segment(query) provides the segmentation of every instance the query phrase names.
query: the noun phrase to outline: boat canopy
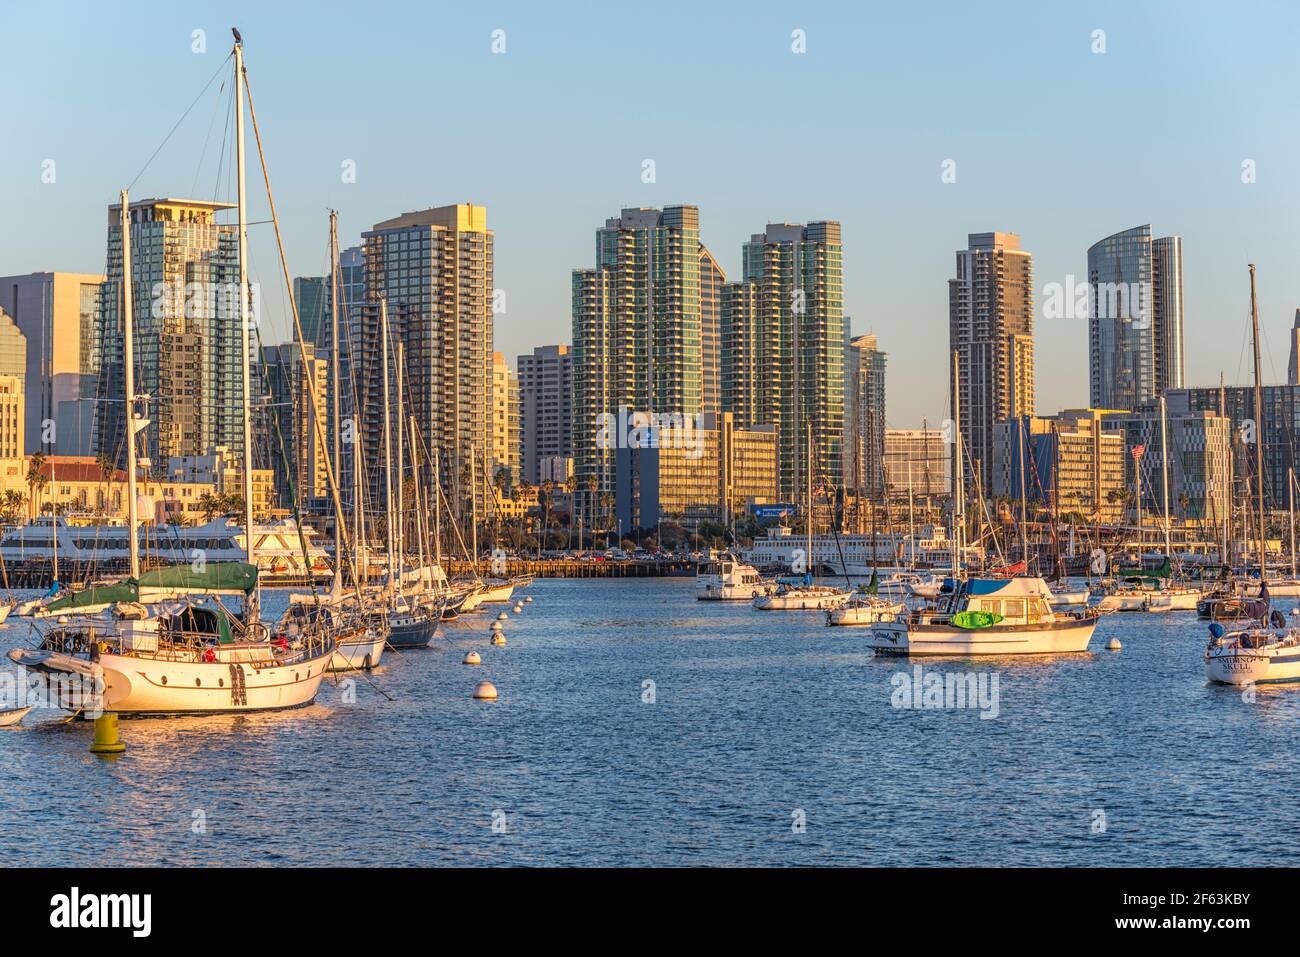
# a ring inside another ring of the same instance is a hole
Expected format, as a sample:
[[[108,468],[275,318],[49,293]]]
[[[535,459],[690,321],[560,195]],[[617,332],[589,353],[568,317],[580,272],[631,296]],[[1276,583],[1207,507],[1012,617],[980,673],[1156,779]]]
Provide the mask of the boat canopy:
[[[1156,569],[1130,568],[1120,568],[1117,572],[1116,577],[1127,579],[1168,579],[1172,577],[1172,567],[1167,555],[1160,566]]]
[[[56,598],[43,611],[47,614],[70,612],[111,605],[120,602],[147,602],[153,592],[165,597],[173,597],[180,594],[250,594],[257,584],[257,568],[249,563],[208,563],[200,572],[187,565],[169,566],[142,573],[137,580],[130,578],[108,585],[94,586]]]

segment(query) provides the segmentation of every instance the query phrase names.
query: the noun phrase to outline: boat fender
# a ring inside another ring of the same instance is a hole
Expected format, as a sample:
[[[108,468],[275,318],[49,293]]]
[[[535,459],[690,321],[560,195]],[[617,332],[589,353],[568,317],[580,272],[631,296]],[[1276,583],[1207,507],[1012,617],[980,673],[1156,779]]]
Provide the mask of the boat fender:
[[[1212,637],[1216,639],[1219,639],[1223,637],[1225,630],[1222,624],[1218,622],[1212,622],[1209,627],[1209,631]]]
[[[1284,615],[1279,611],[1275,609],[1271,612],[1270,621],[1274,628],[1282,629],[1286,627],[1286,620]]]
[[[208,663],[216,662],[216,654],[214,648],[208,648],[204,650],[203,660]]]

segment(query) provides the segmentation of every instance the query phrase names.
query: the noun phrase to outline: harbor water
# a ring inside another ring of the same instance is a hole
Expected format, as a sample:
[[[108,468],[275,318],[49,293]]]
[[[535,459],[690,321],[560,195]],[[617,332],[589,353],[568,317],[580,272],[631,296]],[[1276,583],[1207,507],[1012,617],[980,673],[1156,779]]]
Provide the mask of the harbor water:
[[[629,580],[538,580],[521,614],[503,604],[449,626],[431,651],[388,652],[376,672],[327,683],[313,706],[284,713],[121,721],[126,754],[107,760],[88,753],[91,725],[39,708],[16,729],[0,729],[0,851],[11,865],[1237,865],[1300,864],[1300,853],[1279,837],[1271,809],[1292,805],[1292,767],[1300,721],[1300,686],[1266,686],[1249,692],[1206,684],[1201,657],[1207,629],[1191,612],[1104,616],[1086,655],[1033,660],[884,660],[863,650],[858,628],[829,628],[816,612],[758,613],[746,603],[696,602],[692,579]],[[963,707],[910,694],[935,673],[984,689]],[[0,650],[27,642],[31,626],[13,619],[0,629]],[[504,607],[506,645],[489,644],[489,625]],[[482,679],[497,685],[497,701],[472,699]],[[267,615],[282,611],[287,593],[267,591]],[[478,668],[460,663],[470,648],[482,655]],[[1114,636],[1124,650],[1104,650]]]

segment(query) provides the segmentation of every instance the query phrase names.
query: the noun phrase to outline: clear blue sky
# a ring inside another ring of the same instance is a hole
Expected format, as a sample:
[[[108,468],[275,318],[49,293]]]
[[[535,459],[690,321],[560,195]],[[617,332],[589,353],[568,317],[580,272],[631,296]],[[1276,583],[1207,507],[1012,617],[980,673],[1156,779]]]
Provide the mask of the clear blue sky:
[[[889,355],[889,424],[905,428],[944,416],[947,280],[968,231],[1013,230],[1036,256],[1038,409],[1046,413],[1087,403],[1086,321],[1041,319],[1042,286],[1086,275],[1085,251],[1096,239],[1142,222],[1184,238],[1188,384],[1247,381],[1248,261],[1257,262],[1271,380],[1285,377],[1287,330],[1300,299],[1295,37],[1300,36],[1300,11],[1284,3],[1105,2],[1073,5],[1036,2],[885,4],[866,11],[851,3],[450,4],[432,3],[9,3],[0,12],[5,48],[0,113],[0,274],[42,270],[103,271],[105,208],[132,179],[228,54],[231,23],[241,28],[294,275],[325,271],[327,208],[339,208],[345,246],[373,223],[406,210],[461,201],[486,204],[496,237],[496,282],[509,299],[496,327],[497,348],[509,355],[570,337],[569,270],[594,261],[594,229],[623,206],[692,202],[701,206],[702,235],[730,274],[739,270],[741,242],[769,221],[839,218],[844,226],[847,312],[857,333],[875,331]],[[132,190],[132,195],[230,195],[215,183],[223,121],[215,83]],[[255,275],[266,291],[273,339],[286,325],[270,227],[253,231]],[[791,30],[806,30],[807,54],[791,53]],[[507,54],[491,54],[491,33],[506,30]],[[943,160],[957,160],[957,183],[941,183]],[[193,30],[207,31],[207,54],[191,52]],[[1242,160],[1257,163],[1257,183],[1241,183]],[[641,162],[657,163],[657,183],[641,183]],[[357,183],[341,183],[341,163],[356,161]],[[40,182],[45,159],[56,160],[56,183]],[[1091,52],[1094,29],[1106,30],[1106,53]]]

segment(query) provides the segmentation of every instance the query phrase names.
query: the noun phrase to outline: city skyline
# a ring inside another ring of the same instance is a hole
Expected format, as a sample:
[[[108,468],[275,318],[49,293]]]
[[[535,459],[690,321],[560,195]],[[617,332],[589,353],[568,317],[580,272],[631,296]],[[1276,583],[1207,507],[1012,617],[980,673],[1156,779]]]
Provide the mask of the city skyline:
[[[1282,91],[1242,86],[1236,18],[1209,8],[1198,18],[1162,20],[1155,4],[1139,12],[1106,5],[1085,13],[981,11],[997,41],[967,47],[960,28],[975,12],[954,8],[924,24],[901,13],[837,21],[831,14],[762,7],[743,21],[707,10],[670,36],[684,56],[707,61],[693,78],[730,103],[746,63],[783,78],[767,107],[789,117],[776,131],[759,133],[741,163],[721,149],[756,107],[743,105],[735,118],[680,111],[673,103],[679,80],[666,75],[663,104],[641,103],[634,124],[615,124],[557,149],[554,123],[576,97],[597,120],[621,119],[617,93],[581,81],[555,52],[611,50],[629,64],[658,56],[672,17],[632,25],[627,15],[605,10],[557,24],[523,7],[490,15],[406,10],[418,38],[438,30],[440,54],[476,84],[474,103],[439,97],[434,126],[474,114],[482,149],[422,152],[440,138],[414,124],[368,131],[353,68],[330,71],[319,47],[336,33],[329,16],[311,24],[277,11],[207,7],[177,12],[160,6],[131,31],[151,48],[151,58],[114,59],[112,15],[88,9],[14,54],[14,70],[35,80],[8,110],[14,135],[0,197],[17,222],[58,218],[59,229],[10,231],[0,243],[0,271],[11,276],[37,271],[103,273],[102,211],[139,169],[225,55],[227,19],[241,23],[277,124],[267,143],[294,276],[324,274],[326,207],[339,208],[341,246],[357,246],[361,232],[392,211],[470,201],[492,208],[497,241],[496,285],[507,295],[506,311],[496,316],[495,348],[512,358],[540,345],[568,341],[570,269],[589,260],[590,224],[625,206],[700,205],[700,235],[729,277],[741,275],[740,248],[759,222],[838,220],[845,236],[845,307],[854,335],[875,333],[891,358],[888,425],[909,428],[945,417],[946,399],[906,384],[943,375],[947,364],[931,343],[944,326],[951,251],[970,231],[1015,231],[1035,256],[1037,407],[1043,414],[1085,403],[1087,321],[1043,318],[1044,286],[1087,277],[1086,249],[1098,239],[1145,221],[1184,239],[1187,386],[1245,382],[1251,369],[1244,349],[1205,349],[1206,339],[1228,329],[1229,342],[1245,343],[1246,262],[1259,263],[1266,381],[1285,382],[1285,350],[1300,283],[1286,268],[1298,250],[1286,230],[1298,189],[1283,173],[1294,142],[1267,118]],[[1047,94],[1026,90],[1034,123],[1015,123],[949,107],[954,62],[966,73],[991,68],[1014,47],[1023,80],[1046,76],[1064,56],[1080,60]],[[216,145],[197,162],[212,113],[205,99],[131,189],[140,197],[214,193]],[[1163,109],[1142,111],[1143,131],[1168,149],[1099,163],[1088,139],[1088,111],[1108,106],[1139,75]],[[278,279],[267,225],[253,227],[253,273],[264,289],[269,343],[287,336],[287,297]],[[1287,61],[1284,38],[1296,15],[1273,9],[1274,30],[1250,30],[1252,61],[1260,72]],[[806,137],[829,122],[847,148],[793,162],[777,148],[789,136]],[[888,68],[904,56],[935,65],[934,78],[890,89]],[[421,84],[400,84],[378,117],[419,108]],[[20,6],[2,15],[13,32],[50,13]],[[49,120],[70,110],[83,117],[75,140]],[[824,102],[787,111],[808,86],[828,92]],[[391,57],[380,67],[407,82],[415,69]],[[1195,129],[1213,121],[1221,134],[1207,152]],[[876,38],[870,59],[854,54],[863,36]],[[191,52],[195,29],[205,29],[205,54]],[[165,89],[144,82],[158,70],[171,76]],[[1095,29],[1105,29],[1106,53],[1093,53]],[[496,29],[506,30],[504,54],[491,52]],[[792,52],[795,30],[805,31],[807,53]],[[342,183],[340,167],[355,161],[356,182]],[[124,123],[110,106],[131,95]],[[42,182],[44,161],[54,160],[55,182]],[[1257,182],[1243,183],[1245,161],[1254,162]],[[50,63],[70,66],[46,85]],[[643,182],[646,159],[654,161],[654,182]],[[943,180],[950,159],[956,181]]]

